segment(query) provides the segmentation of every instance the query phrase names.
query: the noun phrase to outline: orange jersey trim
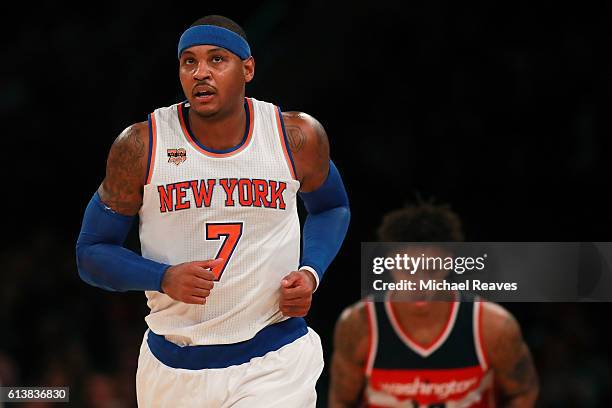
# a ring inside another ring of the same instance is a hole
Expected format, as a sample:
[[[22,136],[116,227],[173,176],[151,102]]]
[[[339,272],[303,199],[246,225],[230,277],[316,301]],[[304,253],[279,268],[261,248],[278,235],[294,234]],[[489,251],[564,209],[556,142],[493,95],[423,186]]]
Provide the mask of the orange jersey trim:
[[[477,346],[481,354],[483,359],[484,365],[483,369],[487,370],[489,366],[489,363],[484,345],[483,336],[483,317],[484,301],[480,301],[478,304],[478,320],[476,324],[478,325],[478,335],[476,336]]]
[[[276,107],[275,112],[276,110],[276,120],[277,124],[278,132],[283,150],[284,156],[292,177],[295,181],[297,178],[294,169],[293,163],[290,156],[286,141],[286,137],[283,124],[282,123],[280,108]]]
[[[185,119],[182,111],[181,104],[177,105],[180,123],[183,133],[190,144],[201,153],[210,157],[220,158],[229,157],[237,154],[246,148],[249,144],[252,138],[252,134],[254,125],[253,121],[254,117],[253,106],[252,102],[250,98],[244,98],[247,102],[249,118],[249,127],[246,138],[240,147],[227,153],[217,153],[203,149],[192,137],[186,126]]]

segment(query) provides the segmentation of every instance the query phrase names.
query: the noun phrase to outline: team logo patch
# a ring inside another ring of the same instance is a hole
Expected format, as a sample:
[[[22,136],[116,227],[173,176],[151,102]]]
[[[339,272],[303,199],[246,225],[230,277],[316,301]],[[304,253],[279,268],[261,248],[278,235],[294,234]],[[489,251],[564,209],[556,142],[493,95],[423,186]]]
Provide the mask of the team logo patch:
[[[173,163],[178,166],[179,164],[183,163],[186,159],[186,152],[185,148],[179,148],[177,149],[167,149],[168,161],[168,163]]]

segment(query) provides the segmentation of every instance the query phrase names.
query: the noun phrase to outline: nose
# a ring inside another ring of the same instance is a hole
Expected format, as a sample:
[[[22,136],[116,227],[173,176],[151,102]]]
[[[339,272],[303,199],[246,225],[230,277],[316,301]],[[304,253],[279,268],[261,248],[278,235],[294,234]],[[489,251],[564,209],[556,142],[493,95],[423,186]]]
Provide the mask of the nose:
[[[210,78],[210,70],[207,63],[204,61],[200,61],[202,62],[199,62],[196,70],[194,71],[193,78],[198,81],[201,81],[205,79]]]

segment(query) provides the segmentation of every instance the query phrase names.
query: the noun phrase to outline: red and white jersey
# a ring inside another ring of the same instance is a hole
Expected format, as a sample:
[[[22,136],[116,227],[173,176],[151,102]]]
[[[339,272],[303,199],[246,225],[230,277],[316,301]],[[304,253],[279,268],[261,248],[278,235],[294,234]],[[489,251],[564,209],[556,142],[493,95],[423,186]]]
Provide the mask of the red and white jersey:
[[[378,408],[386,407],[405,408],[486,408],[494,406],[493,391],[493,374],[489,367],[482,347],[481,332],[481,302],[453,302],[445,327],[436,339],[429,345],[420,344],[403,330],[396,316],[393,302],[377,303],[367,302],[366,306],[368,314],[370,333],[370,349],[366,369],[366,377],[367,381],[364,398],[367,407]]]
[[[152,331],[179,345],[202,345],[235,343],[250,339],[262,328],[285,319],[279,310],[280,280],[298,267],[300,248],[300,227],[296,206],[296,196],[299,186],[288,147],[280,109],[269,103],[246,97],[244,106],[247,122],[244,138],[238,146],[225,151],[215,151],[201,145],[190,131],[187,119],[189,104],[185,102],[156,110],[149,116],[150,138],[150,162],[140,214],[140,239],[144,258],[172,265],[190,261],[223,258],[226,262],[213,270],[217,279],[205,305],[193,305],[173,300],[165,294],[155,291],[146,291],[150,313],[145,320]]]

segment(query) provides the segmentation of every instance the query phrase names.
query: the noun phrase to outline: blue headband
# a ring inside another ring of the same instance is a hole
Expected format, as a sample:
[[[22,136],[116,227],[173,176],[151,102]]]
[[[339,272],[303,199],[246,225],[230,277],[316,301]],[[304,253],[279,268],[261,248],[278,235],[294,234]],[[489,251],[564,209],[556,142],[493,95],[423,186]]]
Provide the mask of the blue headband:
[[[221,27],[210,25],[199,25],[191,27],[184,32],[179,40],[178,49],[178,55],[179,59],[184,50],[193,46],[200,45],[214,45],[222,47],[230,51],[235,54],[243,60],[251,56],[250,48],[246,40],[239,35],[227,29]]]

